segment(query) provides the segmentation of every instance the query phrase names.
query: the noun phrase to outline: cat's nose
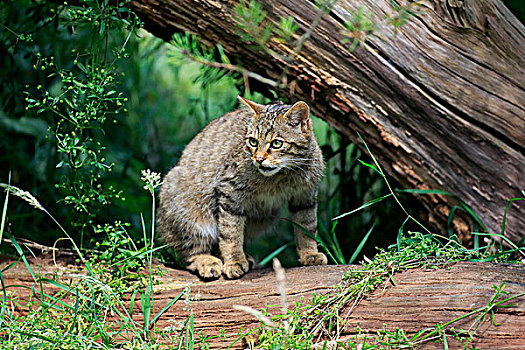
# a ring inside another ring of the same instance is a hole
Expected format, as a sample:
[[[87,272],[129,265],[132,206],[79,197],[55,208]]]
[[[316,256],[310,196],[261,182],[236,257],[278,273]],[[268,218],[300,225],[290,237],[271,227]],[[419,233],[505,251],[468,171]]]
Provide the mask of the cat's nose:
[[[256,163],[257,161],[260,165],[265,159],[264,157],[260,155],[256,155],[255,157]]]

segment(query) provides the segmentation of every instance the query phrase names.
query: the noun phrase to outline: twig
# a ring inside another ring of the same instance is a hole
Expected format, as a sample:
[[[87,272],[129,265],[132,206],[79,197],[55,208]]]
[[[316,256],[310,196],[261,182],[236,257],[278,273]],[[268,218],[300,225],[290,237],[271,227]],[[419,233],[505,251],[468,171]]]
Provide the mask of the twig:
[[[320,9],[317,14],[312,23],[308,28],[306,32],[300,37],[291,55],[287,60],[287,64],[283,70],[280,76],[278,81],[281,83],[288,73],[290,68],[290,64],[301,50],[303,46],[313,33],[313,32],[320,22],[324,14],[329,13],[337,1],[338,0],[328,0],[322,4]]]
[[[182,49],[182,53],[191,60],[197,63],[208,66],[214,68],[222,69],[240,73],[244,76],[248,77],[266,84],[276,88],[283,87],[279,82],[264,77],[258,74],[241,67],[232,64],[216,62],[208,60],[198,58],[192,55],[186,51]]]

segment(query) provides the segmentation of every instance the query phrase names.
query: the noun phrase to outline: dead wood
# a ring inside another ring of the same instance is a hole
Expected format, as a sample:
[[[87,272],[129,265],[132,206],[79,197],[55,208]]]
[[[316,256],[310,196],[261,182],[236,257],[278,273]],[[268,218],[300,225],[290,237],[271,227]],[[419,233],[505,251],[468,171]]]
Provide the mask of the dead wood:
[[[282,98],[307,100],[315,115],[322,118],[354,142],[359,142],[356,131],[361,133],[386,172],[406,188],[446,190],[460,197],[477,212],[491,232],[500,232],[506,200],[520,196],[524,188],[525,138],[525,28],[499,0],[473,1],[427,0],[397,32],[384,18],[396,15],[388,0],[341,0],[336,2],[330,13],[325,14],[289,67],[287,81],[292,84],[285,88],[275,88]],[[131,0],[131,6],[145,23],[145,29],[168,41],[174,32],[187,31],[197,34],[209,45],[221,44],[232,61],[266,78],[278,80],[285,66],[285,62],[251,46],[240,38],[233,8],[237,2],[203,0],[183,1]],[[293,16],[299,27],[295,40],[309,29],[319,11],[313,1],[259,0],[268,13],[267,20],[277,24],[281,17]],[[352,53],[343,42],[345,24],[362,5],[376,22],[376,32]],[[453,197],[438,195],[419,195],[426,210],[427,220],[444,231],[451,207],[457,203]],[[518,243],[525,231],[525,203],[514,202],[509,212],[506,235]],[[291,56],[295,44],[269,40],[268,47],[282,55]],[[465,233],[471,230],[461,219],[454,222],[456,231]],[[251,81],[251,87],[265,92],[265,87],[255,81]]]
[[[525,268],[521,265],[486,263],[458,263],[447,268],[427,271],[416,269],[394,275],[395,286],[390,283],[380,287],[350,311],[350,305],[338,311],[347,321],[342,334],[342,340],[355,335],[357,324],[362,329],[361,336],[373,337],[379,329],[395,330],[397,326],[410,335],[422,329],[446,322],[486,305],[494,294],[493,286],[505,282],[505,291],[512,295],[525,292]],[[255,270],[239,280],[219,280],[211,282],[203,282],[189,272],[163,267],[166,272],[161,283],[155,287],[155,315],[186,287],[190,285],[192,297],[197,299],[189,306],[180,299],[155,325],[160,329],[177,326],[178,322],[184,322],[190,313],[188,307],[193,307],[196,335],[200,332],[209,336],[218,336],[223,331],[227,338],[218,337],[210,340],[211,348],[224,348],[230,345],[237,337],[261,325],[253,316],[233,308],[234,305],[244,305],[259,310],[266,307],[273,315],[281,312],[280,301],[275,274],[271,269]],[[512,301],[513,307],[495,309],[495,326],[488,318],[476,332],[474,345],[484,349],[506,348],[504,349],[523,348],[523,331],[525,327],[525,296]],[[290,303],[301,301],[305,303],[312,299],[313,292],[326,294],[332,291],[331,287],[339,282],[344,273],[358,266],[318,266],[286,269],[286,294]],[[20,286],[33,286],[33,279],[23,263],[19,262],[15,267],[3,272],[4,285],[8,287],[8,293],[14,293],[19,301],[27,300],[32,290]],[[78,274],[85,272],[74,266],[54,265],[51,258],[38,260],[42,277],[58,276],[58,280],[64,283],[78,278]],[[453,325],[456,329],[469,327],[475,319],[475,315]],[[133,319],[141,323],[140,301],[135,301]],[[57,287],[44,282],[44,289],[48,295],[57,291]],[[430,342],[421,344],[422,348],[443,348]],[[15,310],[22,315],[27,312],[23,302]],[[232,348],[242,348],[242,342],[238,341]],[[0,263],[2,268],[10,262],[5,260]],[[130,293],[126,301],[129,310]],[[39,285],[35,290],[39,296]],[[449,344],[455,343],[449,338]]]

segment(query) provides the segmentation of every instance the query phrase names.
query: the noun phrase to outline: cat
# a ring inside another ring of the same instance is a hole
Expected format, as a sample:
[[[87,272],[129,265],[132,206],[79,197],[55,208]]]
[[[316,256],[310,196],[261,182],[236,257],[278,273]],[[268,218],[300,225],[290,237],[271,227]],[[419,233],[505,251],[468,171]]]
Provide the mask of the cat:
[[[187,269],[206,280],[219,278],[222,274],[229,279],[241,278],[254,264],[253,259],[244,252],[245,237],[250,238],[267,229],[278,217],[281,207],[286,204],[293,216],[293,221],[305,229],[314,237],[317,233],[317,189],[324,170],[322,155],[314,134],[307,104],[301,101],[292,106],[279,103],[262,105],[238,96],[245,108],[231,112],[213,121],[187,145],[177,165],[168,172],[161,187],[157,221],[161,239],[181,254],[187,263]],[[302,265],[320,265],[328,263],[326,256],[318,251],[317,242],[295,226],[294,231],[299,261]]]

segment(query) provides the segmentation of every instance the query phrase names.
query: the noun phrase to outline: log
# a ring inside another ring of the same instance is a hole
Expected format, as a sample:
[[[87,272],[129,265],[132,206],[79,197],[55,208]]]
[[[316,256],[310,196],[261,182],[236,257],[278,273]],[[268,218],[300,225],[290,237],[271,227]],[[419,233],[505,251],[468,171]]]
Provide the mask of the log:
[[[494,294],[493,285],[499,285],[505,280],[505,290],[510,296],[525,292],[525,268],[521,265],[460,262],[446,268],[434,270],[415,269],[393,275],[394,285],[390,283],[380,287],[356,306],[347,305],[338,312],[346,321],[339,339],[343,341],[355,336],[357,324],[361,329],[359,337],[370,339],[381,329],[393,331],[396,327],[404,330],[409,336],[427,327],[432,327],[440,322],[444,323],[486,305]],[[195,334],[205,334],[211,337],[224,333],[227,337],[217,337],[209,340],[211,348],[225,348],[233,344],[232,349],[244,348],[239,335],[245,334],[261,325],[252,315],[233,308],[234,305],[243,305],[259,310],[265,307],[273,316],[281,312],[281,299],[275,274],[271,269],[259,269],[251,272],[239,280],[220,280],[204,282],[188,272],[161,266],[166,272],[154,289],[155,315],[188,285],[192,288],[190,295],[196,299],[190,305],[194,314]],[[513,349],[523,348],[523,331],[525,327],[525,296],[512,300],[513,307],[494,309],[494,324],[488,319],[482,323],[475,335],[473,346],[490,349],[498,348]],[[333,286],[339,283],[344,273],[360,266],[316,266],[286,269],[285,291],[290,304],[300,301],[307,304],[314,293],[326,294],[331,292]],[[22,315],[27,312],[23,301],[28,299],[31,289],[22,286],[33,286],[33,279],[24,264],[20,262],[15,267],[2,272],[5,286],[10,286],[7,291],[17,296],[18,305],[15,311]],[[64,283],[76,279],[85,272],[78,267],[61,263],[56,267],[50,257],[38,259],[41,277],[55,278]],[[189,315],[188,305],[180,299],[157,322],[156,327],[163,329],[185,321]],[[468,329],[477,315],[474,315],[452,325],[456,330],[460,328]],[[142,320],[139,301],[135,301],[133,319],[140,324]],[[44,283],[44,291],[51,296],[58,289],[55,285]],[[418,344],[422,348],[436,348],[433,342]],[[128,310],[131,297],[131,293],[124,299]],[[3,269],[12,261],[4,260],[0,265]],[[449,339],[450,348],[455,348],[454,339]],[[36,289],[38,301],[39,283]],[[33,271],[39,271],[33,264]]]
[[[440,323],[446,323],[487,305],[494,294],[493,287],[505,282],[504,291],[513,295],[525,292],[525,268],[521,265],[461,262],[447,268],[432,271],[416,270],[409,270],[394,276],[396,286],[383,289],[379,288],[350,313],[342,339],[355,333],[355,329],[358,324],[363,332],[362,336],[374,336],[383,323],[388,331],[393,331],[397,328],[405,330],[410,337],[415,331],[434,327]],[[525,295],[516,300],[515,307],[505,310],[497,309],[493,324],[489,316],[476,331],[474,341],[469,346],[484,349],[522,349],[524,344],[523,331],[525,327]],[[451,325],[456,330],[469,329],[478,315],[463,319]],[[463,348],[458,340],[448,336],[448,344],[451,349]],[[443,344],[437,345],[432,342],[421,343],[417,348],[443,348]],[[453,333],[447,329],[447,335]],[[347,311],[341,311],[342,316]]]
[[[473,1],[425,0],[410,19],[397,30],[385,20],[385,16],[396,16],[388,0],[341,0],[336,2],[331,11],[323,16],[302,48],[289,64],[286,87],[271,87],[283,99],[308,101],[313,112],[361,147],[356,131],[363,136],[386,173],[394,178],[405,188],[445,190],[458,196],[474,209],[490,232],[500,232],[507,199],[523,197],[525,153],[525,27],[499,0]],[[287,63],[276,55],[270,55],[267,50],[256,50],[240,37],[234,7],[237,2],[204,0],[183,1],[131,0],[131,7],[144,22],[144,28],[168,42],[174,32],[185,31],[197,34],[210,46],[220,43],[233,62],[239,62],[243,67],[264,77],[277,81]],[[308,31],[320,11],[313,1],[298,2],[291,0],[259,0],[267,14],[267,21],[276,24],[281,17],[293,16],[299,28],[293,40]],[[342,41],[345,35],[344,25],[361,6],[371,15],[376,25],[374,33],[352,52]],[[428,213],[427,221],[443,232],[452,206],[457,203],[454,197],[433,194],[418,196]],[[525,203],[514,201],[508,213],[505,234],[514,242],[521,241],[525,231]],[[291,57],[295,42],[283,43],[269,39],[266,46],[281,55]],[[472,232],[473,228],[460,219],[453,221],[458,233]],[[251,80],[251,88],[264,92],[269,88]],[[397,2],[402,6],[408,3],[402,0]]]

